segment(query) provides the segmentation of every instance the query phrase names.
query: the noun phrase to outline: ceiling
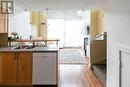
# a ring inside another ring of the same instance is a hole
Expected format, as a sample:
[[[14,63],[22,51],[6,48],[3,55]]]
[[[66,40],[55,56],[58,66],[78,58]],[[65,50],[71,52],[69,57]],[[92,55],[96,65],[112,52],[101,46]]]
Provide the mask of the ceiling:
[[[79,16],[78,11],[82,11],[82,12],[86,13],[86,11],[80,10],[49,10],[51,11],[47,12],[47,17],[50,19],[58,19],[56,18],[61,19],[71,20],[69,19],[73,20],[78,19],[83,19],[81,18],[85,15],[80,15]]]
[[[86,10],[95,9],[102,8],[109,11],[117,12],[126,13],[130,13],[129,8],[130,10],[130,4],[129,6],[130,0],[15,0],[16,4],[16,6],[20,6],[19,7],[33,11],[45,11],[46,9],[55,10]]]
[[[81,10],[92,9],[96,7],[96,8],[105,7],[106,5],[106,4],[105,0],[15,0],[16,4],[17,5],[23,8],[35,11],[43,11],[47,9],[56,10]]]

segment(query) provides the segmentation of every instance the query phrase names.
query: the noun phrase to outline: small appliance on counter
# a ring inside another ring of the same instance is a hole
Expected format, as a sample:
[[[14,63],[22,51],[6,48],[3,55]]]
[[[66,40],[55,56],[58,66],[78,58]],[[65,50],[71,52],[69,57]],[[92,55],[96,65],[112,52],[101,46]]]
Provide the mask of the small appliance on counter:
[[[13,36],[13,40],[19,39],[18,33],[17,32],[13,32],[11,33]]]

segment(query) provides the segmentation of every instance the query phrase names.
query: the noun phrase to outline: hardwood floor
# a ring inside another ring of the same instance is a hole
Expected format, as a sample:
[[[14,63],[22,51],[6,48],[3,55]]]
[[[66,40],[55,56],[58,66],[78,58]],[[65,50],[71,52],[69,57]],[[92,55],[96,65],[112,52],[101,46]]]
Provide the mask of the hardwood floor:
[[[89,69],[88,65],[62,65],[61,63],[60,68],[60,74],[59,87],[103,87],[103,85],[99,79],[97,79],[96,75]]]

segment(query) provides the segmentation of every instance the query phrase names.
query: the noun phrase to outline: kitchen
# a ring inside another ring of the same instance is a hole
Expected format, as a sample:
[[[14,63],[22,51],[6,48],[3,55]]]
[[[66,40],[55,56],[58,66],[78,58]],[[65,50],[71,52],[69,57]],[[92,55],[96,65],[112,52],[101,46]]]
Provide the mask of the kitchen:
[[[0,13],[0,38],[1,36],[0,45],[0,87],[16,86],[33,86],[40,85],[56,87],[58,86],[58,49],[59,51],[58,44],[59,39],[48,39],[38,38],[30,37],[31,34],[27,31],[23,34],[27,34],[28,38],[25,39],[24,35],[19,36],[20,33],[21,35],[21,32],[17,33],[18,32],[10,32],[11,30],[13,31],[11,27],[15,24],[11,19],[10,15]],[[48,47],[47,44],[49,42],[53,42],[55,43],[55,47]],[[23,22],[24,27],[26,23]],[[9,24],[12,23],[13,23],[13,25]],[[20,22],[16,23],[19,24]],[[27,24],[30,25],[30,23]],[[6,26],[10,25],[9,26],[9,27]]]
[[[7,17],[6,18],[6,14],[0,14],[4,16],[3,19],[3,21],[1,23],[2,28],[1,37],[4,39],[1,39],[0,43],[3,48],[0,49],[0,65],[1,78],[0,80],[2,85],[8,86],[12,85],[13,86],[28,86],[37,85],[54,86],[58,86],[59,84],[59,78],[61,79],[63,79],[57,76],[59,76],[58,71],[59,69],[58,64],[58,60],[59,54],[58,56],[59,46],[59,39],[55,39],[47,38],[47,23],[46,18],[47,20],[46,13],[47,12],[41,12],[31,11],[30,13],[28,9],[24,7],[23,9],[16,6],[16,9],[15,14],[11,14]],[[54,45],[52,46],[47,46],[49,45]],[[5,26],[10,25],[7,27]],[[9,44],[8,42],[9,39]]]
[[[47,30],[46,32],[47,25],[46,18],[46,14],[42,12],[30,12],[25,10],[27,9],[22,9],[18,7],[16,7],[15,12],[15,14],[9,14],[7,18],[6,16],[7,19],[4,18],[3,22],[8,21],[8,24],[0,24],[5,28],[0,28],[4,30],[3,31],[1,36],[3,39],[1,39],[1,46],[3,47],[5,47],[0,49],[0,62],[1,80],[1,84],[6,86],[7,85],[18,86],[23,85],[21,86],[42,85],[48,85],[57,86],[58,84],[58,63],[59,39],[50,38],[49,40],[47,37]],[[53,44],[53,46],[48,46],[49,43]],[[8,25],[9,25],[8,28],[6,26]],[[0,15],[4,15],[6,14],[2,14]]]
[[[96,10],[103,10],[103,14],[99,16],[97,14],[101,12],[93,11],[92,14],[93,12],[92,17],[93,15],[91,22],[94,21],[92,25],[89,27],[91,28],[90,32],[92,38],[96,38],[94,37],[99,33],[103,32],[107,32],[107,36],[105,40],[105,43],[102,41],[105,46],[101,46],[103,47],[107,47],[107,52],[104,51],[106,55],[102,58],[104,59],[102,60],[107,59],[106,64],[107,70],[106,68],[107,74],[106,72],[107,77],[105,82],[107,83],[105,87],[116,87],[120,86],[125,87],[130,87],[129,79],[129,74],[130,70],[129,70],[130,46],[129,34],[130,30],[129,28],[130,26],[130,18],[129,20],[130,10],[129,12],[130,7],[129,2],[130,4],[130,0],[14,0],[16,3],[15,5],[17,5],[22,8],[24,8],[23,11],[31,10],[32,11],[42,11],[42,12],[47,9],[60,9],[64,10],[68,9],[75,10],[83,10],[87,9]],[[68,66],[64,66],[62,67],[63,71],[62,74],[65,78],[60,79],[62,87],[104,87],[101,82],[97,79],[87,64],[87,66],[73,65],[75,66],[70,65]],[[31,32],[28,36],[29,28],[33,29],[31,31],[34,35],[34,37],[38,35],[38,37],[42,34],[44,33],[42,32],[36,32],[38,31],[34,28],[41,27],[39,26],[34,27],[30,26],[26,28],[23,21],[27,19],[23,17],[28,17],[26,16],[18,17],[18,21],[16,19],[17,17],[9,17],[5,14],[0,14],[0,47],[4,47],[8,46],[8,34],[9,30],[6,28],[11,28],[17,30],[16,32],[19,31],[18,34],[22,34],[23,31],[20,30],[26,29],[24,33],[26,34],[20,35],[23,40],[23,38],[30,39]],[[18,62],[20,58],[18,56],[23,54],[16,53],[12,53],[8,55],[12,57],[11,59],[16,59],[15,60],[11,60],[17,63],[12,63],[16,66],[14,68],[16,68],[17,64],[19,66]],[[12,18],[12,19],[16,21],[12,21],[13,26],[11,26],[7,27],[7,26],[9,22],[7,22],[8,18]],[[0,68],[0,83],[2,80],[2,69],[4,68]],[[41,26],[46,25],[45,21],[43,21]],[[32,53],[29,52],[27,56],[32,56]],[[99,48],[97,51],[93,50],[94,53],[99,52]],[[36,50],[30,49],[26,49],[27,51],[31,50],[35,51]],[[15,71],[14,72],[18,74],[18,73],[17,69],[15,69]],[[15,73],[15,80],[19,78],[17,77]],[[5,13],[8,10],[2,9]],[[1,1],[6,2],[7,0],[0,0]],[[7,3],[2,5],[6,7]],[[95,40],[94,40],[95,43],[100,42]],[[105,26],[104,27],[103,29],[100,25],[101,25]],[[19,49],[10,49],[13,50],[21,50]],[[0,67],[2,67],[2,63],[0,63]],[[28,20],[28,23],[30,23],[30,20]],[[106,33],[105,33],[101,35],[106,35]],[[92,47],[95,47],[94,43]],[[93,58],[97,60],[97,57]],[[33,43],[29,43],[29,45],[32,44]],[[21,44],[19,44],[21,49]],[[28,47],[26,48],[32,48],[30,47],[26,46]],[[2,51],[6,50],[7,52],[7,49],[5,49]],[[18,22],[22,22],[18,24]],[[14,1],[12,0],[8,0],[11,1]],[[10,32],[9,37],[11,34]],[[39,18],[38,15],[37,18]],[[9,6],[10,7],[11,3]],[[95,61],[90,61],[93,62]]]

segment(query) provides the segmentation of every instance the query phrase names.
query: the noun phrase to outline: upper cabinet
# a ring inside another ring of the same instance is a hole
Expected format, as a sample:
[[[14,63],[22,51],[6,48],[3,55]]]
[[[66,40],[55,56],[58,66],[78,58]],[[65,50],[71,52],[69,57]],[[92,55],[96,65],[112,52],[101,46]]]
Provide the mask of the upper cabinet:
[[[45,12],[34,12],[34,11],[30,13],[30,18],[31,30],[32,34],[34,37],[38,37],[47,38],[47,16]]]
[[[2,14],[0,9],[0,33],[7,33],[8,31],[8,14]]]
[[[101,34],[102,32],[106,32],[105,31],[103,27],[104,24],[103,23],[104,14],[103,11],[99,10],[92,10],[91,12],[91,16],[90,20],[91,20],[90,26],[90,30],[91,38],[95,38],[97,34]]]

